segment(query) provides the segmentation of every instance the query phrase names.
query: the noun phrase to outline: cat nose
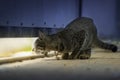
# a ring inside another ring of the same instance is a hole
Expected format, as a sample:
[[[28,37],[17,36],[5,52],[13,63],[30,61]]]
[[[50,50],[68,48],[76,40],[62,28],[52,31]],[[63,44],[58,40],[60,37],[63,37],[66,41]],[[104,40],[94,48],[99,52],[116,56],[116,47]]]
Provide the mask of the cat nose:
[[[44,50],[44,47],[37,47],[37,50]]]

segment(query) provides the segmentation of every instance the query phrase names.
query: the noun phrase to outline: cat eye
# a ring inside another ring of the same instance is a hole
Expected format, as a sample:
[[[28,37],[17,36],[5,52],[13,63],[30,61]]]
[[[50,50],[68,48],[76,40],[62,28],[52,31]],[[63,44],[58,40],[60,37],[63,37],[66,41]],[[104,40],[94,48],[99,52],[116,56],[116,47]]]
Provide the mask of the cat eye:
[[[39,38],[39,40],[44,40],[41,38]]]

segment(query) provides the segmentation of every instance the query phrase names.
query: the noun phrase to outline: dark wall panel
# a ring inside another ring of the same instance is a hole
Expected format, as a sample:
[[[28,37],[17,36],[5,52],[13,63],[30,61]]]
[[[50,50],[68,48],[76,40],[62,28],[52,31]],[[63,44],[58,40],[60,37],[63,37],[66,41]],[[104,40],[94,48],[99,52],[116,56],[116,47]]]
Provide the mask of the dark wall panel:
[[[82,16],[87,16],[93,18],[95,23],[98,30],[98,32],[101,37],[108,38],[119,38],[118,33],[119,33],[117,29],[118,29],[116,25],[116,9],[117,11],[116,6],[117,8],[116,4],[116,0],[83,0],[82,9]],[[119,4],[118,2],[117,4]]]
[[[0,25],[9,26],[19,26],[23,25],[21,26],[32,27],[52,27],[50,28],[59,27],[63,27],[69,22],[75,18],[78,17],[79,13],[79,9],[78,4],[79,6],[79,0],[0,0]]]

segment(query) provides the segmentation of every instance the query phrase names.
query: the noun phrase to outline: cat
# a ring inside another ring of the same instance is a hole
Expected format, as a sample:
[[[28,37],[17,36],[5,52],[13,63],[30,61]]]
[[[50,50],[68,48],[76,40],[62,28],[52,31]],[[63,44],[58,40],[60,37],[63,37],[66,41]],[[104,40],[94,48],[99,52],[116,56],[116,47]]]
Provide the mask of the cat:
[[[51,50],[54,50],[59,52],[62,53],[62,59],[89,59],[91,56],[91,50],[92,46],[96,46],[104,49],[111,50],[112,52],[116,52],[118,48],[117,47],[116,45],[105,43],[98,38],[97,34],[97,30],[95,25],[92,19],[87,17],[80,17],[82,18],[77,18],[69,23],[62,31],[58,32],[55,34],[50,35],[46,35],[45,33],[40,32],[39,34],[39,38],[35,41],[35,45],[34,50],[37,54],[39,50],[44,52],[46,53],[47,52]],[[71,54],[68,53],[72,52],[71,53]]]

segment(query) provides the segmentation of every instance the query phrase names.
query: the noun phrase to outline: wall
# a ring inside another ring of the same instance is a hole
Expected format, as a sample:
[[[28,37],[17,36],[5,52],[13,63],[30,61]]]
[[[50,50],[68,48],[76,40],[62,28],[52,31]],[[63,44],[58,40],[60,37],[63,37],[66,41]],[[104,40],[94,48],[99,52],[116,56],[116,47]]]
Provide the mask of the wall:
[[[119,36],[120,32],[120,0],[116,0],[116,23],[118,35],[119,39],[120,38],[120,34]]]
[[[82,11],[82,16],[87,16],[93,18],[98,30],[98,32],[101,37],[105,37],[114,38],[118,37],[118,32],[116,24],[116,0],[83,0]]]
[[[78,17],[79,13],[78,8],[79,10],[78,4],[79,6],[79,0],[0,0],[0,25],[9,26],[17,26],[34,27],[48,27],[52,28],[57,27],[63,27],[69,22],[75,18]]]
[[[98,30],[99,36],[106,38],[120,38],[120,30],[119,23],[120,25],[119,19],[120,21],[119,14],[120,10],[119,9],[119,5],[120,1],[118,0],[82,0],[82,2],[82,3],[79,3],[81,0],[0,0],[0,36],[5,37],[3,36],[8,36],[8,37],[12,35],[13,37],[20,36],[38,36],[38,35],[39,27],[49,27],[47,28],[42,30],[48,30],[48,33],[55,32],[56,30],[47,29],[50,28],[64,28],[66,24],[67,24],[72,20],[80,15],[79,13],[82,12],[82,16],[87,16],[93,18]],[[79,4],[83,4],[82,5],[82,8],[81,7]],[[15,27],[13,29],[13,26],[17,26]],[[80,12],[80,8],[82,9],[81,11]],[[9,27],[4,27],[7,26]],[[18,27],[20,28],[15,28]],[[38,27],[38,28],[34,28],[37,27]],[[27,27],[29,28],[26,28]]]

